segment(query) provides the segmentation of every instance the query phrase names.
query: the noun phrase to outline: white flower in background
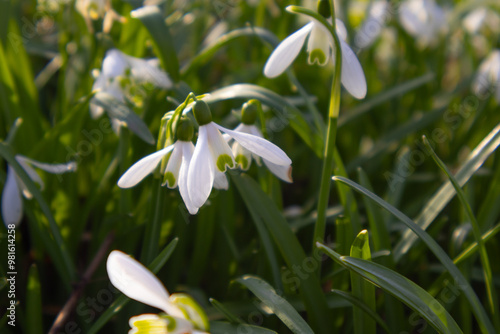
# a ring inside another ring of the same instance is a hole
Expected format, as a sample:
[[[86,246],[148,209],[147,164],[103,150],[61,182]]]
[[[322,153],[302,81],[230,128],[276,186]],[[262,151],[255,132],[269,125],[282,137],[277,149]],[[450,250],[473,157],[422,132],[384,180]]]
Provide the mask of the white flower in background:
[[[310,20],[312,21],[288,37],[279,44],[270,56],[266,63],[264,70],[265,76],[272,78],[277,77],[285,71],[297,57],[307,39],[308,64],[312,65],[316,63],[321,66],[325,66],[328,62],[331,56],[334,60],[335,54],[334,40],[330,33],[322,24],[315,20]],[[367,90],[366,81],[363,70],[355,54],[346,42],[347,36],[347,31],[342,21],[336,19],[335,27],[339,38],[341,49],[342,58],[341,81],[343,85],[350,94],[358,99],[364,98]]]
[[[472,85],[472,89],[475,94],[483,96],[486,94],[493,93],[498,103],[500,103],[500,49],[496,49],[489,54],[489,55],[480,65],[476,76]]]
[[[280,148],[268,141],[255,135],[227,129],[218,125],[212,121],[211,113],[207,104],[202,100],[197,100],[192,108],[193,113],[199,125],[199,132],[197,141],[188,172],[187,186],[190,199],[195,207],[201,207],[205,203],[209,196],[216,177],[217,173],[224,173],[228,167],[232,169],[235,165],[235,160],[232,151],[220,131],[222,131],[235,140],[244,148],[270,162],[279,166],[289,166],[291,161],[286,154]]]
[[[188,210],[193,215],[197,213],[198,207],[193,206],[187,190],[187,172],[195,147],[191,141],[192,139],[194,130],[191,121],[187,118],[182,118],[177,129],[177,140],[174,144],[145,157],[137,162],[127,170],[119,180],[117,185],[121,188],[129,188],[134,186],[139,183],[142,179],[154,171],[162,159],[171,152],[165,171],[165,184],[172,189],[179,187],[179,191]]]
[[[163,89],[168,89],[172,86],[172,82],[166,73],[160,68],[158,59],[145,60],[127,55],[116,49],[112,49],[107,51],[102,64],[102,69],[95,81],[93,87],[93,91],[103,91],[111,95],[121,102],[126,102],[126,91],[131,85],[149,83]],[[102,107],[90,101],[90,109],[91,115],[94,119],[100,117],[104,111]]]
[[[463,25],[465,29],[471,34],[476,34],[480,31],[483,26],[489,27],[494,33],[498,33],[500,30],[500,18],[496,11],[483,7],[478,7],[466,15],[463,20]]]
[[[11,224],[18,225],[21,221],[23,210],[23,206],[21,194],[27,199],[31,199],[32,195],[29,191],[24,183],[11,166],[7,164],[7,176],[2,195],[2,217],[6,226]],[[15,158],[29,176],[34,182],[39,184],[43,191],[44,185],[43,181],[31,165],[51,173],[60,174],[68,172],[72,172],[76,170],[76,163],[72,162],[65,164],[50,164],[38,162],[21,155],[16,155]]]
[[[115,250],[111,252],[107,260],[106,266],[108,275],[111,282],[116,288],[130,298],[159,309],[167,314],[145,314],[131,318],[129,323],[132,328],[128,334],[141,333],[165,333],[188,334],[192,333],[197,334],[206,333],[209,329],[209,325],[208,320],[202,308],[189,296],[185,294],[174,294],[170,295],[158,278],[143,265],[128,255],[120,251]]]
[[[256,100],[250,100],[242,106],[242,123],[233,130],[235,131],[250,134],[258,137],[263,138],[262,133],[254,123],[255,123],[260,106],[260,102]],[[236,164],[243,170],[248,170],[250,167],[252,159],[256,161],[260,166],[260,159],[258,155],[252,153],[245,148],[238,142],[234,141],[232,145],[232,152],[235,158]],[[271,162],[266,159],[262,159],[265,166],[275,175],[282,180],[289,183],[293,182],[291,175],[292,168],[290,164],[286,165],[278,165]]]
[[[82,15],[87,25],[89,32],[93,33],[93,26],[92,22],[101,18],[103,19],[103,26],[102,31],[105,33],[109,33],[111,29],[112,25],[114,21],[118,21],[122,23],[126,22],[125,18],[121,16],[111,8],[111,0],[76,0],[75,5],[76,10]]]
[[[355,38],[355,43],[357,47],[361,49],[369,47],[380,35],[383,29],[386,25],[386,21],[388,20],[390,12],[389,11],[389,5],[388,1],[384,0],[371,1],[367,11],[368,15],[357,32]]]
[[[439,39],[440,35],[444,32],[447,24],[445,11],[432,0],[409,0],[402,2],[399,11],[399,17],[401,24],[409,34],[417,38],[417,43],[423,47],[435,44]]]

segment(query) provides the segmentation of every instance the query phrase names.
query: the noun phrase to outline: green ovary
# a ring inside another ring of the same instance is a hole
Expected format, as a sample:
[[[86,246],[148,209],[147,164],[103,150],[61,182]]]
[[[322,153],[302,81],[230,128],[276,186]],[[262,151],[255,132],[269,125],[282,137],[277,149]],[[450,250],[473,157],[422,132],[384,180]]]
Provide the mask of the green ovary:
[[[225,172],[226,168],[226,166],[229,166],[231,168],[235,167],[234,166],[232,158],[228,155],[226,154],[222,154],[217,158],[217,162],[216,163],[217,167],[221,172]]]

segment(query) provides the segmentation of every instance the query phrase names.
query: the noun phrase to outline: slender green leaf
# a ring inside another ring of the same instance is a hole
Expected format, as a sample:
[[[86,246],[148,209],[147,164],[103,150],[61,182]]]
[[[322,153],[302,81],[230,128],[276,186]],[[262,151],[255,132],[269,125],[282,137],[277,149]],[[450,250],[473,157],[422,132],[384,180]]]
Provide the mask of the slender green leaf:
[[[338,263],[346,267],[350,270],[360,275],[377,286],[399,299],[409,307],[419,314],[440,333],[458,334],[462,332],[456,322],[441,304],[423,289],[414,283],[398,273],[371,261],[346,256],[342,256],[318,242],[317,246],[329,256]]]
[[[32,265],[29,271],[28,276],[27,284],[26,303],[26,314],[29,319],[26,325],[26,332],[29,334],[43,334],[42,311],[42,306],[41,289],[38,271],[36,265]]]
[[[266,282],[260,278],[255,276],[246,275],[235,280],[247,287],[251,291],[268,307],[273,311],[293,333],[300,334],[309,334],[307,333],[315,334],[309,326],[296,310],[290,305],[288,301],[276,293],[276,291]]]
[[[216,300],[212,298],[209,299],[210,302],[214,307],[216,309],[223,314],[230,323],[235,324],[243,324],[243,321],[240,319],[235,315],[226,307],[223,304]]]
[[[478,248],[478,246],[477,242],[475,242],[470,245],[457,256],[455,258],[453,263],[458,264],[462,262],[477,252]],[[495,226],[490,230],[483,234],[482,238],[484,242],[485,242],[491,239],[499,232],[500,232],[500,224],[498,224]]]

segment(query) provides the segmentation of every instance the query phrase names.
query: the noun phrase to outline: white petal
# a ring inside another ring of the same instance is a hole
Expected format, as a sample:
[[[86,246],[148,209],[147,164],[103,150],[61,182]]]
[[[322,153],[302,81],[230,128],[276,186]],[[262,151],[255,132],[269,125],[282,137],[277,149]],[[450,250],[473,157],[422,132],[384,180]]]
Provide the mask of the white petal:
[[[42,190],[44,187],[44,183],[43,181],[38,174],[28,163],[28,159],[20,155],[16,155],[15,157],[17,161],[22,167],[28,175],[34,182],[39,184]],[[18,182],[19,180],[19,186],[22,188],[26,198],[31,199],[31,194],[27,189],[23,181],[19,177]]]
[[[130,64],[132,65],[131,70],[132,77],[139,82],[148,82],[154,84],[155,86],[167,89],[172,87],[172,82],[165,72],[159,67],[159,63],[157,59],[145,60],[138,58],[128,56]]]
[[[216,171],[215,174],[214,183],[213,187],[216,189],[223,190],[227,190],[229,186],[228,182],[227,177],[224,173]]]
[[[243,148],[243,146],[236,141],[235,141],[232,146],[232,152],[235,158],[235,161],[237,165],[241,169],[245,171],[249,169],[251,165],[252,155],[247,149]]]
[[[187,209],[191,215],[195,215],[198,211],[198,207],[194,206],[189,195],[187,184],[188,172],[193,153],[195,149],[194,145],[190,142],[181,142],[182,146],[182,160],[179,175],[178,185],[180,194],[185,204]]]
[[[485,21],[486,20],[487,12],[486,8],[482,7],[480,7],[470,12],[463,20],[463,24],[466,30],[470,33],[477,33]]]
[[[207,200],[210,194],[214,180],[214,162],[213,162],[208,143],[207,132],[207,124],[199,127],[198,139],[195,148],[189,167],[187,178],[187,186],[190,198],[194,207],[200,208]]]
[[[155,275],[151,272],[143,265],[128,255],[120,251],[111,251],[108,257],[106,266],[109,278],[112,284],[123,293],[130,298],[162,310],[172,316],[184,318],[183,313],[169,301],[169,293]]]
[[[362,68],[355,54],[349,46],[342,40],[340,40],[342,57],[342,64],[341,81],[344,86],[349,93],[354,97],[358,99],[362,99],[366,96],[367,88],[365,76]]]
[[[21,194],[16,181],[16,175],[13,168],[9,165],[7,165],[7,176],[2,195],[2,217],[4,222],[6,226],[13,224],[17,227],[21,220],[23,211],[23,206]]]
[[[228,169],[226,167],[233,168],[235,164],[233,155],[231,149],[226,141],[216,126],[214,122],[212,122],[206,125],[208,143],[214,164],[214,170],[224,172]]]
[[[24,161],[33,165],[36,167],[48,172],[55,174],[62,174],[68,172],[72,172],[76,171],[77,167],[76,163],[72,161],[68,163],[64,164],[52,164],[42,163],[28,158],[23,156],[17,155],[16,158],[20,163],[20,160]]]
[[[308,63],[311,65],[317,62],[321,66],[326,65],[329,60],[329,57],[333,43],[330,33],[325,28],[322,24],[314,22],[313,27],[309,36],[307,46],[307,51],[309,55],[308,59]]]
[[[263,159],[263,161],[267,168],[276,176],[282,180],[289,183],[292,183],[293,181],[291,176],[292,168],[290,165],[282,166],[274,164],[270,162],[265,159]]]
[[[125,74],[126,70],[129,66],[126,55],[122,52],[117,49],[110,49],[106,54],[102,64],[102,71],[101,75],[105,79],[112,79],[118,76],[121,76]]]
[[[273,163],[280,165],[290,165],[291,161],[284,151],[282,151],[279,147],[268,141],[262,138],[249,134],[235,131],[224,128],[214,123],[213,124],[220,130],[228,134],[237,141],[244,147],[253,153],[263,158],[268,160]]]
[[[282,41],[271,54],[264,68],[264,75],[269,78],[277,77],[287,69],[295,59],[301,50],[306,38],[313,26],[313,22],[311,22]]]
[[[337,35],[339,36],[341,40],[346,41],[347,39],[348,33],[347,35],[347,30],[343,22],[339,19],[335,19],[335,27]]]
[[[167,154],[173,149],[174,145],[171,145],[167,147],[143,158],[137,162],[126,171],[118,181],[118,186],[121,188],[129,188],[134,186],[153,171],[161,160]]]
[[[170,157],[169,158],[165,171],[165,174],[169,173],[171,175],[166,177],[166,181],[165,182],[168,188],[172,189],[176,188],[179,178],[179,171],[181,166],[183,149],[181,144],[184,142],[178,141],[174,144],[174,148]]]

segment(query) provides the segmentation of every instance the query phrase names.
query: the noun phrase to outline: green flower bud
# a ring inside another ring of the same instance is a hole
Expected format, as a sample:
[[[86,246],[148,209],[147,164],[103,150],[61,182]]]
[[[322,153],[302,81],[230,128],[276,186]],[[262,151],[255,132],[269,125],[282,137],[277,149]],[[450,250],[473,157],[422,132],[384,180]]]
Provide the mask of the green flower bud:
[[[332,15],[331,7],[330,4],[330,0],[318,0],[317,5],[317,10],[319,14],[326,18],[330,18]]]
[[[261,110],[261,102],[255,99],[252,99],[245,103],[242,108],[242,123],[248,125],[253,125],[255,122],[257,118],[258,114]]]
[[[176,134],[178,140],[185,141],[191,141],[193,137],[194,133],[194,130],[193,125],[190,119],[186,117],[182,117],[179,121]]]
[[[199,125],[202,126],[208,124],[212,122],[212,117],[211,112],[206,102],[202,100],[197,100],[194,104],[192,108],[195,118]]]

